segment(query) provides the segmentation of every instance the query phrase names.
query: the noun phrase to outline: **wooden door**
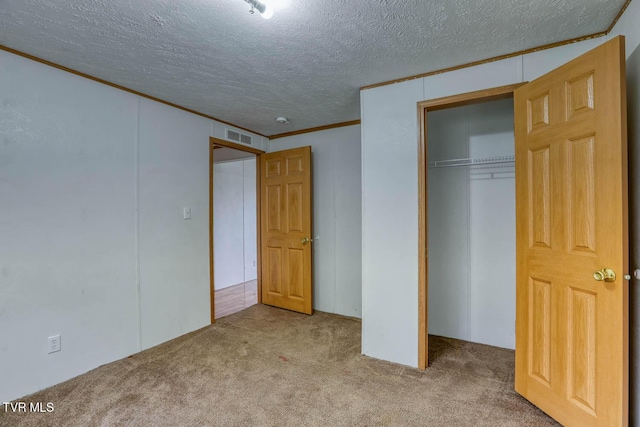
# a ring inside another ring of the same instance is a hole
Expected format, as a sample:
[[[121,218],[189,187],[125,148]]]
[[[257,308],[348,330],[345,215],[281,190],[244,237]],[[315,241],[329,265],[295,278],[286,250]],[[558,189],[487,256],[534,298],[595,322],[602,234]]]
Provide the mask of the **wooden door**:
[[[311,147],[303,147],[294,149],[270,153],[261,155],[261,253],[262,303],[312,315],[312,244],[311,215],[312,199],[311,176]]]
[[[623,278],[628,271],[627,164],[624,38],[618,37],[515,91],[516,144],[517,266],[516,319],[516,390],[565,426],[626,426],[628,422],[628,281]],[[604,268],[612,269],[616,275],[615,281],[604,281],[607,272],[599,272]]]

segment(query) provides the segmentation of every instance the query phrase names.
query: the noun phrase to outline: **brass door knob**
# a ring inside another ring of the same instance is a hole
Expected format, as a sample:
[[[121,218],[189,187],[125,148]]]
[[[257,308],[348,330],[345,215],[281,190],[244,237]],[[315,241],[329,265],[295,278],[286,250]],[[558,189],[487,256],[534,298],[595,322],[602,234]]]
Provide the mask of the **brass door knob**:
[[[305,238],[302,238],[302,244],[305,245],[309,243],[310,241],[311,240],[307,237],[303,237]]]
[[[593,276],[596,281],[614,282],[616,279],[616,274],[613,269],[605,268],[601,269],[603,270],[599,270],[595,272],[594,272]]]

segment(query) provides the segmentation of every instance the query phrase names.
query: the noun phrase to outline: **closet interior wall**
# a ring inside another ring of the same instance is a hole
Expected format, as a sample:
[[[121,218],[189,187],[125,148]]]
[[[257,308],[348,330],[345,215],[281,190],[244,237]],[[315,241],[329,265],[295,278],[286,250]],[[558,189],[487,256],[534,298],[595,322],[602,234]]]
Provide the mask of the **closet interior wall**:
[[[214,255],[214,278],[215,290],[219,290],[256,279],[257,275],[256,177],[256,159],[254,155],[249,158],[234,159],[230,156],[224,156],[226,150],[240,153],[240,157],[246,157],[246,153],[242,153],[237,150],[225,149],[216,149],[214,155]],[[223,160],[218,161],[216,156]]]
[[[513,162],[468,166],[435,167],[437,162],[455,159],[484,159],[514,155],[514,116],[512,98],[431,112],[427,113],[428,169],[428,333],[507,348],[515,348],[515,177]]]

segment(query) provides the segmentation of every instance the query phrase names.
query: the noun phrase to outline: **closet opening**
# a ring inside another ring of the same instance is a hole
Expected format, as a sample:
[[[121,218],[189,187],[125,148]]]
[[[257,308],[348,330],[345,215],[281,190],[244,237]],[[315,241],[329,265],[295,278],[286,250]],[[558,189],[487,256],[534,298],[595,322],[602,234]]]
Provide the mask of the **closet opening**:
[[[419,366],[422,370],[428,366],[428,334],[511,349],[515,349],[515,277],[516,262],[514,124],[513,92],[520,84],[418,103],[421,131],[419,151]]]

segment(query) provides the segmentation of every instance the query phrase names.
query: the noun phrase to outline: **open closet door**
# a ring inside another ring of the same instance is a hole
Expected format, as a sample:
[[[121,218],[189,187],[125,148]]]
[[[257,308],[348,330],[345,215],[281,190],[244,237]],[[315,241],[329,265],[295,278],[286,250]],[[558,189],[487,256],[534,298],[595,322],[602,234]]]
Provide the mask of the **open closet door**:
[[[516,339],[516,391],[521,394],[565,426],[626,426],[628,421],[628,282],[623,276],[628,273],[628,232],[625,58],[624,38],[618,37],[515,91],[517,244]]]
[[[261,169],[261,257],[262,303],[312,315],[312,282],[311,213],[312,199],[311,176],[311,146],[260,155]]]

